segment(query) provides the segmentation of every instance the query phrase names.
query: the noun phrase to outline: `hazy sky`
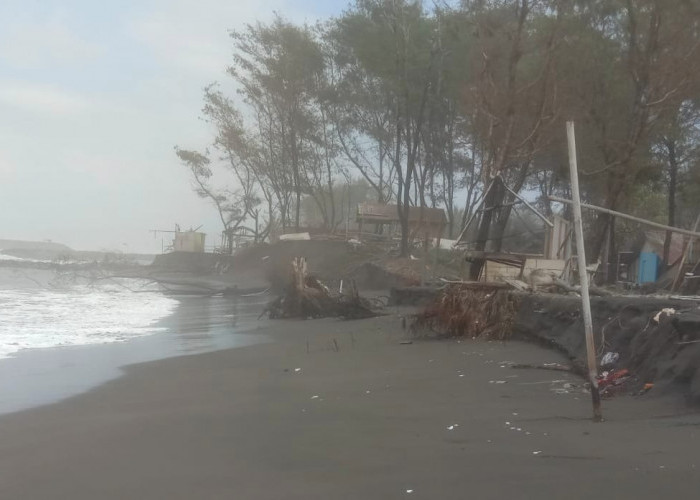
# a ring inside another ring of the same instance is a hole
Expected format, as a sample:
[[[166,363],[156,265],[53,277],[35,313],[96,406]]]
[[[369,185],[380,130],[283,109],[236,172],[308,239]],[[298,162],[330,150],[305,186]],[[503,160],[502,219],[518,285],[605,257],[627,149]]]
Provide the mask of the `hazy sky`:
[[[52,240],[80,249],[104,249],[155,252],[161,249],[160,237],[155,239],[148,229],[172,229],[177,222],[184,228],[203,224],[210,244],[217,243],[220,229],[215,210],[192,192],[187,172],[174,155],[173,146],[203,150],[210,138],[205,124],[199,120],[203,87],[213,81],[226,81],[225,69],[232,57],[228,31],[258,20],[269,20],[275,11],[292,20],[313,22],[343,10],[349,0],[3,0],[0,4],[0,238]]]

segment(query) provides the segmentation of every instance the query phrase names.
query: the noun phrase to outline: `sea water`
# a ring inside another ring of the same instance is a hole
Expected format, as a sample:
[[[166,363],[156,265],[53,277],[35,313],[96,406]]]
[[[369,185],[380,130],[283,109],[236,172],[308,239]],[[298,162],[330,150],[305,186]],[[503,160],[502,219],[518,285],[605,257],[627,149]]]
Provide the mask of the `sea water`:
[[[77,284],[54,289],[44,288],[0,289],[0,358],[11,356],[21,350],[43,348],[107,343],[125,341],[162,331],[163,327],[157,325],[159,320],[172,313],[177,305],[177,301],[164,295],[143,280],[129,279],[113,280],[95,284]]]
[[[267,342],[265,335],[257,332],[257,316],[267,300],[265,296],[245,297],[215,296],[166,296],[150,281],[134,279],[73,279],[74,273],[63,273],[52,270],[0,269],[0,415],[55,402],[82,393],[122,374],[125,366],[177,356],[195,354]]]

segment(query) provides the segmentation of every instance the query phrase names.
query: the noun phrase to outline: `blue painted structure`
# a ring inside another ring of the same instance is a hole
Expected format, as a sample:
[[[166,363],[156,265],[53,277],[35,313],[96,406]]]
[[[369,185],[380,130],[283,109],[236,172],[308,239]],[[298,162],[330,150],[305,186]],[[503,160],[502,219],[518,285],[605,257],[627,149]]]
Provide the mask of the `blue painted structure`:
[[[637,282],[640,284],[650,282],[655,282],[657,279],[660,257],[655,253],[651,252],[641,252],[639,257],[638,274]]]

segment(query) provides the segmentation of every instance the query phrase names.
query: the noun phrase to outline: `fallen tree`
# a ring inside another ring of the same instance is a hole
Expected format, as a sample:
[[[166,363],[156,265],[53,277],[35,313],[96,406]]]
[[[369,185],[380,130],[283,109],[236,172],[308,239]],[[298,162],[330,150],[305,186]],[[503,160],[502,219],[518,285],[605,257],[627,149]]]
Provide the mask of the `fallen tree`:
[[[381,314],[381,303],[360,296],[353,280],[347,293],[333,293],[320,281],[308,273],[307,263],[303,257],[293,258],[291,265],[289,279],[282,295],[267,305],[258,318],[261,319],[266,313],[270,319],[301,318],[342,317],[348,319],[358,319],[372,317]]]

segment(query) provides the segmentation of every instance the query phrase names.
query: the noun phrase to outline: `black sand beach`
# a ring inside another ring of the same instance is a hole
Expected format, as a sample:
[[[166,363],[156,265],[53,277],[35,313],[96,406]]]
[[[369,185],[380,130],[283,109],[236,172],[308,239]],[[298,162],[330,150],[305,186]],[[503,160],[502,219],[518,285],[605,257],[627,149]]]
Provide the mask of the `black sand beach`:
[[[29,499],[220,498],[252,499],[531,498],[696,498],[699,485],[698,415],[686,413],[678,400],[622,397],[605,403],[606,423],[591,423],[589,396],[581,391],[582,381],[567,373],[503,368],[503,360],[521,363],[562,361],[558,354],[522,342],[420,341],[404,346],[397,316],[350,322],[331,320],[268,322],[254,333],[273,339],[270,343],[161,360],[127,367],[125,375],[87,393],[50,405],[0,417],[0,497]]]

